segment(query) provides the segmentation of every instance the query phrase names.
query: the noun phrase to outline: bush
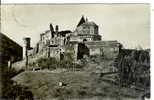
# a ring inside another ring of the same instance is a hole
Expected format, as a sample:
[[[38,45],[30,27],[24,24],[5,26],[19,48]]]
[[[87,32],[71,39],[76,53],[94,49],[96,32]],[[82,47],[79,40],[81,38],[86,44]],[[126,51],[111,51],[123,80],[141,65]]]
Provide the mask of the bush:
[[[2,88],[1,86],[2,90],[2,97],[0,98],[8,100],[14,100],[18,98],[20,99],[18,100],[23,100],[27,99],[29,100],[33,100],[33,93],[32,95],[31,91],[29,91],[27,87],[16,84],[12,79],[11,81],[11,78],[24,71],[24,70],[17,71],[14,69],[10,69],[4,70],[2,67],[2,78],[1,83],[2,81]]]
[[[47,69],[52,70],[58,68],[64,68],[68,69],[79,68],[83,68],[83,64],[85,63],[85,59],[84,61],[83,59],[81,64],[76,64],[71,61],[73,60],[67,59],[63,59],[65,60],[58,61],[54,58],[41,58],[36,61],[36,66],[37,64],[39,68],[40,67],[42,69]]]
[[[121,86],[128,86],[132,85],[132,84],[137,86],[139,85],[143,87],[150,87],[150,57],[149,53],[148,53],[145,51],[141,50],[137,51],[138,50],[134,51],[133,50],[131,51],[121,51],[119,55],[117,60],[116,61],[116,67],[118,68],[119,74],[119,78],[118,78]]]
[[[36,66],[41,67],[43,69],[56,69],[58,65],[56,64],[58,64],[56,59],[54,58],[50,58],[52,57],[48,58],[41,58],[36,61]]]

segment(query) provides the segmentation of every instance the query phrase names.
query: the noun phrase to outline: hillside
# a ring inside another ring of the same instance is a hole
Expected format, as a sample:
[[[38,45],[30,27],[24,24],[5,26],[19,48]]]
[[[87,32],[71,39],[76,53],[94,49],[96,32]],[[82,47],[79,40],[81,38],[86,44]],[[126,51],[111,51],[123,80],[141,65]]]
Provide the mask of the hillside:
[[[150,56],[146,56],[142,53],[136,57],[135,54],[139,52],[137,51],[136,53],[133,52],[129,54],[130,56],[125,57],[126,54],[122,54],[118,56],[118,60],[117,58],[109,59],[101,57],[91,57],[83,59],[77,63],[82,64],[80,65],[74,65],[73,66],[71,62],[62,61],[64,62],[59,62],[55,61],[52,59],[46,61],[46,60],[41,59],[40,58],[41,62],[38,61],[42,67],[43,65],[45,69],[40,70],[36,71],[26,71],[19,74],[13,78],[13,80],[22,85],[28,87],[33,94],[35,100],[41,99],[42,100],[50,100],[54,98],[56,99],[54,100],[68,100],[68,98],[78,100],[91,100],[103,100],[101,99],[110,100],[141,100],[141,97],[146,94],[149,93],[150,88],[149,71],[150,66],[148,60],[144,59],[149,57]],[[64,83],[64,86],[59,86],[60,82]],[[135,57],[140,59],[134,60]],[[116,62],[117,64],[119,66],[116,66]],[[56,67],[54,66],[56,63]],[[66,70],[61,70],[64,69]]]
[[[119,99],[123,100],[125,97],[125,100],[139,100],[140,97],[143,93],[143,91],[127,88],[119,88],[119,86],[115,84],[111,81],[103,78],[104,77],[100,77],[100,74],[84,72],[73,72],[57,73],[41,71],[35,72],[34,72],[27,71],[20,74],[13,78],[17,83],[29,87],[32,92],[34,96],[34,100],[41,98],[41,100],[51,100],[51,98],[56,98],[60,100],[64,100],[61,98],[66,98],[64,99],[68,100],[68,98],[77,98],[77,100],[80,98],[92,98],[89,100],[102,100],[102,98],[107,98],[107,100],[121,100]],[[61,87],[57,83],[62,82],[66,85]],[[127,99],[128,97],[132,99]],[[120,98],[119,96],[120,94],[121,96]]]

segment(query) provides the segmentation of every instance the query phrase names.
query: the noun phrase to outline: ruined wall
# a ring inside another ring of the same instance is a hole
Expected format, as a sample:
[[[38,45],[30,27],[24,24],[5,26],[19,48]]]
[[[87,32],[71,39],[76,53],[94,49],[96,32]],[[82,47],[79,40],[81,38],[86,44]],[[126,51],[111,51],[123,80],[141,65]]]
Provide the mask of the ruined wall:
[[[63,45],[64,51],[64,59],[71,60],[72,61],[76,61],[77,59],[78,46],[78,42],[70,42],[70,43],[64,46]]]
[[[78,48],[77,55],[77,59],[81,59],[85,57],[83,56],[89,56],[90,55],[89,52],[89,48],[83,43],[78,43]]]
[[[48,49],[46,48],[41,49],[43,50],[39,50],[41,51],[37,53],[33,53],[34,51],[34,49],[28,51],[29,55],[28,53],[29,56],[28,57],[28,65],[31,64],[35,63],[38,59],[43,58],[47,58],[48,56]],[[26,59],[24,58],[23,60],[16,62],[12,64],[12,68],[15,68],[16,70],[25,69],[26,67]]]
[[[12,68],[17,69],[15,70],[25,69],[26,61],[26,59],[24,59],[19,61],[18,61],[12,64]]]
[[[73,36],[70,36],[70,41],[76,41],[80,42],[87,41],[92,41],[90,42],[94,41],[98,41],[101,40],[101,36],[99,35],[85,34],[78,34],[80,35],[75,36],[77,35]]]
[[[53,39],[54,43],[54,44],[59,45],[64,45],[64,37],[57,37]]]
[[[94,47],[90,47],[90,55],[102,55],[102,52],[101,48]]]
[[[48,53],[49,53],[48,57],[53,57],[57,59],[58,60],[60,60],[60,54],[62,51],[63,50],[59,47],[49,47],[48,50],[49,50]]]
[[[93,35],[87,34],[88,35],[84,34],[82,35],[78,35],[78,37],[79,37],[81,41],[93,41]]]
[[[81,40],[79,36],[75,35],[71,35],[70,37],[70,41],[75,41],[82,42],[83,41],[82,38]]]
[[[119,53],[120,46],[119,48],[120,45],[121,44],[116,41],[94,41],[92,42],[85,42],[85,43],[89,49],[90,50],[90,54],[91,56],[98,55],[104,56],[106,58],[111,58],[116,57]]]

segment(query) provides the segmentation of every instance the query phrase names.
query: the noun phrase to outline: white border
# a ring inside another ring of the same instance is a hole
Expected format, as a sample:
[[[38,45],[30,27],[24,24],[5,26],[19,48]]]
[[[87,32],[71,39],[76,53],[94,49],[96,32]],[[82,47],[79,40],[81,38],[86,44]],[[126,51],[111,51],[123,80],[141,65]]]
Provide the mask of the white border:
[[[154,46],[152,46],[152,45],[154,42],[154,33],[153,35],[154,31],[154,27],[153,29],[154,23],[154,0],[1,0],[1,4],[16,4],[25,3],[23,4],[27,3],[25,4],[32,3],[36,3],[41,4],[39,3],[43,4],[41,3],[45,4],[50,3],[57,3],[55,4],[60,3],[150,3],[151,5],[151,28],[150,26],[151,31],[151,78],[152,76],[151,81],[151,100],[154,99],[154,79],[152,79],[154,76],[154,67],[153,69],[154,61],[153,63],[154,55]]]
[[[153,29],[154,23],[154,18],[153,20],[154,16],[154,2],[151,1],[151,10],[150,8],[151,12],[151,26],[150,24],[151,28],[150,26],[151,32],[150,31],[151,35],[151,66],[150,65],[151,69],[151,100],[154,99],[154,78],[153,80],[154,74],[154,67],[153,69],[154,64],[153,59],[154,61],[154,46],[152,46],[153,43],[154,45],[154,38],[153,40],[154,36],[154,33],[153,35],[154,31],[154,27]]]
[[[1,0],[1,3],[150,3],[153,1],[151,0]]]

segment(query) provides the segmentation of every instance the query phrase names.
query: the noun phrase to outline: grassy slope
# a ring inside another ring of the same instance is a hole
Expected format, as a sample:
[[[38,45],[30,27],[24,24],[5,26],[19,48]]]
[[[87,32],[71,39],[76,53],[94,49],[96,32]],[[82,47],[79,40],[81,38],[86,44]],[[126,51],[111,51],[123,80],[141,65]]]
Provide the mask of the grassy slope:
[[[141,95],[142,93],[141,91],[133,90],[135,89],[123,88],[118,88],[118,86],[113,84],[113,83],[102,78],[100,78],[98,74],[85,72],[70,72],[60,73],[42,72],[23,72],[12,79],[21,84],[29,87],[34,95],[35,98],[41,98],[44,100],[51,100],[51,98],[60,98],[60,100],[63,98],[69,98],[67,97],[74,98],[85,97],[104,97],[117,98],[117,99],[118,100],[118,95],[120,95],[123,97],[137,97]],[[67,84],[67,86],[61,87],[58,86],[58,82],[59,82],[61,81]],[[116,100],[116,99],[112,99],[112,100]],[[99,99],[102,100],[102,99],[103,98]],[[94,99],[97,100],[96,98]]]

